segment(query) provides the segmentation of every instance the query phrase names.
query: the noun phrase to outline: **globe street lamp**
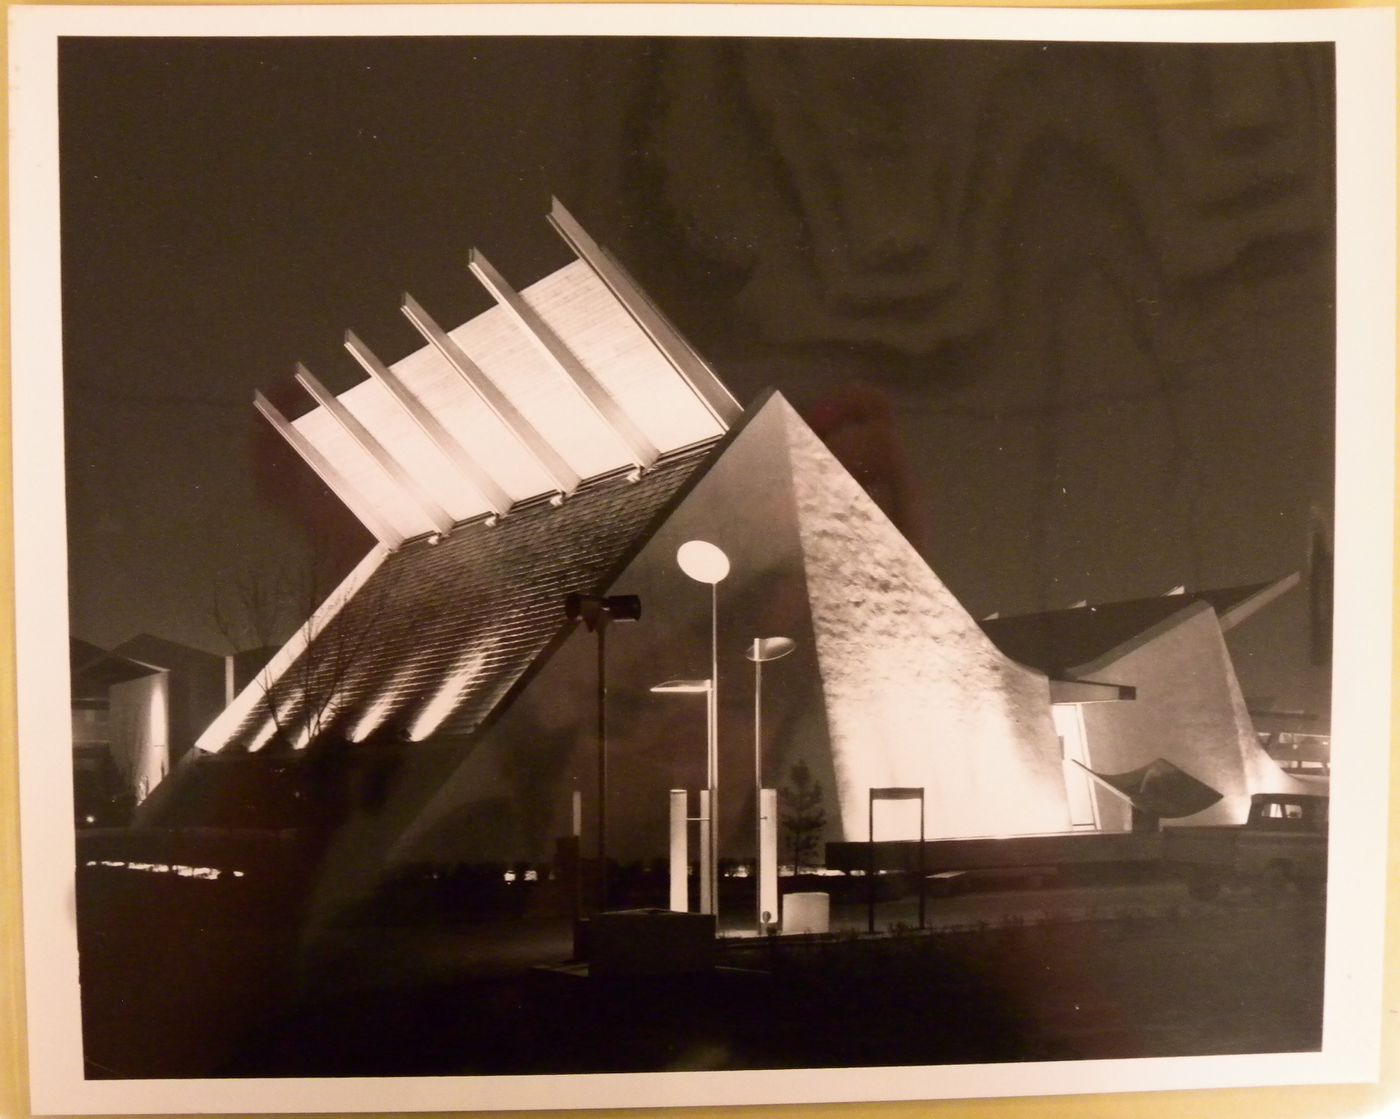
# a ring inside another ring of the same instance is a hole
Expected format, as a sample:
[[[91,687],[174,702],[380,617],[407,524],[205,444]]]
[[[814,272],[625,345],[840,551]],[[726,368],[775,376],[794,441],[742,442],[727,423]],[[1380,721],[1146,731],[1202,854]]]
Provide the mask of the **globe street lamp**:
[[[600,911],[606,910],[608,902],[608,875],[606,837],[606,795],[607,773],[606,742],[606,632],[609,621],[634,621],[640,619],[641,607],[639,596],[630,595],[601,596],[589,594],[571,593],[565,599],[565,615],[572,621],[582,620],[589,631],[597,634],[597,850],[600,884],[599,889]]]
[[[719,814],[718,793],[718,652],[717,625],[717,586],[730,572],[730,560],[718,546],[704,540],[691,540],[681,545],[677,553],[677,563],[687,576],[711,587],[711,659],[710,686],[707,694],[708,708],[707,783],[709,802],[709,818],[706,825],[709,838],[709,864],[706,870],[709,880],[714,913],[718,917],[718,832],[717,823]]]
[[[794,639],[780,636],[763,638],[755,637],[744,655],[754,663],[755,679],[754,753],[755,767],[755,842],[756,912],[757,930],[760,935],[764,932],[765,914],[776,917],[776,878],[771,882],[772,889],[766,889],[768,876],[763,853],[764,828],[762,762],[762,664],[783,658],[795,649]]]

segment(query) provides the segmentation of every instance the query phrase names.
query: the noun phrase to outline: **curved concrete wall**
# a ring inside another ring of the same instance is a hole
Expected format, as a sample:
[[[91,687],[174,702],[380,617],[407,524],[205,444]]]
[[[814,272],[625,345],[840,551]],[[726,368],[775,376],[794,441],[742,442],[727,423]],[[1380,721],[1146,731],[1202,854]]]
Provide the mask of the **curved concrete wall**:
[[[1090,767],[1104,773],[1127,772],[1161,757],[1221,793],[1223,799],[1209,810],[1165,824],[1243,824],[1252,793],[1276,791],[1316,791],[1284,773],[1259,747],[1215,611],[1202,602],[1189,607],[1119,649],[1074,671],[1081,678],[1135,686],[1135,701],[1083,706]],[[1115,795],[1100,788],[1096,791],[1101,823],[1105,831],[1129,827],[1128,806]]]

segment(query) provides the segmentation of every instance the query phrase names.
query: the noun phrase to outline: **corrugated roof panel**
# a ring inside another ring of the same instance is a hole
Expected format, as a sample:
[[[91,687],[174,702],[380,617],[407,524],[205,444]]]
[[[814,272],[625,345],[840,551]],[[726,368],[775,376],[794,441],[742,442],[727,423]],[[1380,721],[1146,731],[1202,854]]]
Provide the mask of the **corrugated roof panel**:
[[[449,336],[463,348],[565,460],[584,479],[631,464],[631,455],[615,433],[603,423],[562,371],[558,370],[504,308],[494,307],[449,332]]]
[[[433,346],[424,346],[390,367],[422,403],[459,442],[468,454],[499,483],[513,501],[518,501],[553,489],[551,481],[535,459],[449,363]]]
[[[329,414],[319,407],[291,422],[297,431],[313,445],[350,484],[390,525],[407,538],[433,531],[433,524],[402,492],[367,451],[358,444]]]
[[[663,453],[722,434],[723,429],[689,386],[596,274],[583,261],[575,261],[522,291],[524,298],[613,396],[628,415]]]
[[[453,466],[422,429],[377,380],[369,379],[338,395],[341,403],[377,437],[432,500],[448,512],[456,522],[491,511],[482,496]]]

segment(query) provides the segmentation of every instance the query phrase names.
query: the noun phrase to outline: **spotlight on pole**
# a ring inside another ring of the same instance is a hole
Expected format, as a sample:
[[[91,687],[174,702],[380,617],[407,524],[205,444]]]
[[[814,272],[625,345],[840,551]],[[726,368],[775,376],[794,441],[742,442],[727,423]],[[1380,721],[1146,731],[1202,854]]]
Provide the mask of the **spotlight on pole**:
[[[576,593],[569,593],[565,600],[565,610],[567,618],[572,621],[582,620],[590,632],[596,631],[606,620],[621,621],[639,621],[641,614],[640,597],[633,595],[602,596]]]
[[[730,572],[730,558],[717,546],[705,540],[691,540],[682,544],[677,551],[677,563],[687,576],[711,587],[711,659],[710,686],[707,697],[709,738],[707,756],[707,782],[709,813],[707,825],[709,864],[706,868],[714,914],[718,916],[718,726],[718,678],[717,586]]]
[[[764,857],[762,737],[762,664],[783,658],[795,650],[795,641],[788,637],[774,636],[765,638],[755,637],[744,655],[754,663],[755,675],[754,755],[755,763],[755,787],[754,791],[755,823],[756,918],[758,934],[762,935],[765,930],[765,913],[776,918],[776,874],[769,883],[769,869],[776,871],[776,866],[768,867]]]
[[[587,629],[597,635],[597,854],[599,869],[599,910],[606,910],[608,902],[608,884],[606,824],[607,757],[606,744],[606,632],[609,621],[639,621],[641,614],[640,597],[633,595],[602,596],[590,594],[570,593],[565,598],[565,616],[572,621],[583,621]]]

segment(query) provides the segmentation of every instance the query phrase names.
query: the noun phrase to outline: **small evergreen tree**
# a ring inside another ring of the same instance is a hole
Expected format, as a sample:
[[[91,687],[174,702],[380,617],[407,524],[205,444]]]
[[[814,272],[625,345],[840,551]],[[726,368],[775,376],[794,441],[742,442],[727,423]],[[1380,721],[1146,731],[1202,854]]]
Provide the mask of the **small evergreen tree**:
[[[817,854],[826,822],[821,784],[814,780],[805,762],[799,760],[790,770],[788,785],[782,789],[780,823],[787,840],[795,873],[800,873],[804,865],[817,865]]]

